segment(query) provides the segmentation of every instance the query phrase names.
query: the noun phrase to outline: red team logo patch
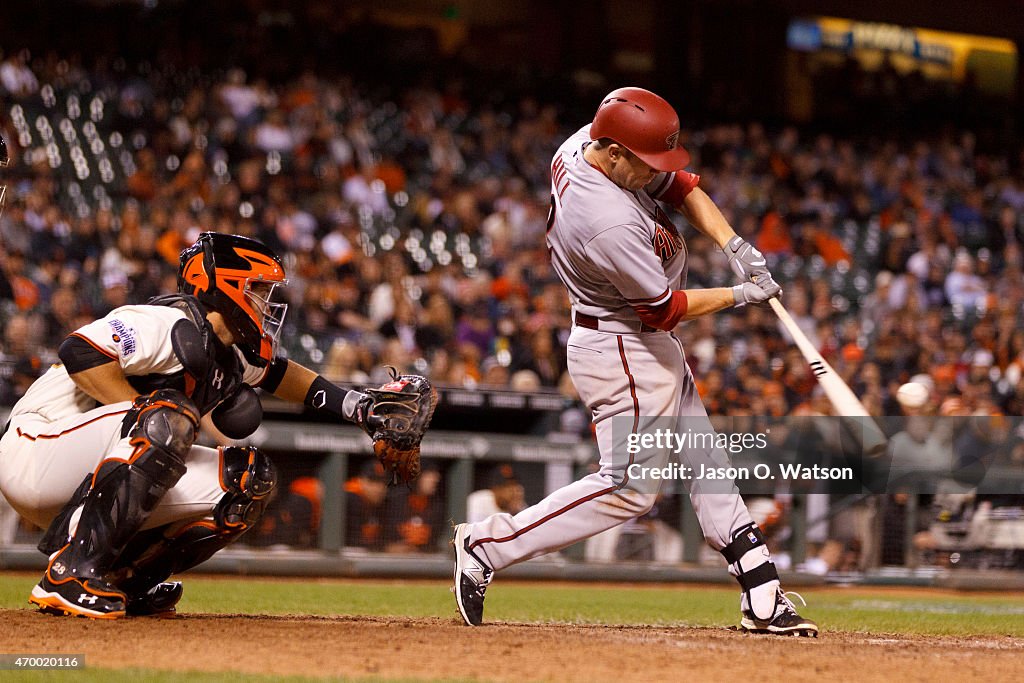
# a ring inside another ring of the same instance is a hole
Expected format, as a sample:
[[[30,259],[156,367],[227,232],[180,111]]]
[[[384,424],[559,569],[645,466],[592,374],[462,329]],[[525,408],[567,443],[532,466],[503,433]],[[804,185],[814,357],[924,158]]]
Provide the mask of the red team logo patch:
[[[683,239],[669,217],[659,205],[652,216],[655,222],[655,234],[652,241],[652,245],[656,254],[665,262],[675,256],[683,247]]]
[[[663,227],[661,224],[655,224],[655,234],[653,238],[652,243],[655,252],[663,262],[667,261],[676,255],[682,247],[682,239],[676,230]]]

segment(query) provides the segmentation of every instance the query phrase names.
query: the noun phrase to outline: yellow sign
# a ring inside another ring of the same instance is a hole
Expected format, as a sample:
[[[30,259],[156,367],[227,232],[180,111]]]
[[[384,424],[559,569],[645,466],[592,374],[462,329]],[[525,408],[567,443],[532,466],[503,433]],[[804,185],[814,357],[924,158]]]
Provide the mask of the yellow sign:
[[[808,52],[835,51],[854,56],[867,68],[875,67],[886,57],[904,69],[918,68],[931,77],[945,77],[961,83],[970,72],[980,88],[993,92],[1011,92],[1016,77],[1017,51],[1015,43],[1005,39],[872,22],[862,22],[832,17],[817,17],[792,20],[786,37],[790,48]]]

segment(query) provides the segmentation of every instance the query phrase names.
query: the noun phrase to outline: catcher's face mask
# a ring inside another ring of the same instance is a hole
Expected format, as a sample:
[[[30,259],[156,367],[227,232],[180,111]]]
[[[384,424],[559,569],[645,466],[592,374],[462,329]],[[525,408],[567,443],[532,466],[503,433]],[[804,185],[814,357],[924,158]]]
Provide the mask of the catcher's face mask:
[[[0,137],[0,173],[9,165],[9,158],[6,145],[2,137]],[[6,184],[4,184],[4,178],[0,174],[0,214],[3,210],[6,190]]]

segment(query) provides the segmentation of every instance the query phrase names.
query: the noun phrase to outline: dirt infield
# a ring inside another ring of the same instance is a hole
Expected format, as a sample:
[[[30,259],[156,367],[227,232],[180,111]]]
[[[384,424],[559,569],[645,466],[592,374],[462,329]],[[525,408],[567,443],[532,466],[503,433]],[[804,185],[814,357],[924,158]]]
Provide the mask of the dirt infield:
[[[452,619],[427,618],[189,615],[171,619],[135,619],[107,622],[52,617],[28,610],[0,610],[5,652],[85,653],[88,666],[110,668],[141,667],[177,671],[237,672],[253,674],[514,681],[552,681],[753,680],[819,681],[856,679],[860,681],[975,680],[996,681],[1017,679],[1024,665],[1024,644],[1019,639],[886,636],[832,632],[817,640],[746,635],[726,629],[508,624],[496,623],[471,630]]]

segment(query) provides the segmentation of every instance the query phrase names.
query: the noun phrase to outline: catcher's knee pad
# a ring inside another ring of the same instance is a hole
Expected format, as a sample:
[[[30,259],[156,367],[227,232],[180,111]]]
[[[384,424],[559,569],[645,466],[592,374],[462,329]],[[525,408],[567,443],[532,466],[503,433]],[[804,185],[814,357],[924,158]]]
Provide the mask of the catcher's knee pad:
[[[121,434],[130,438],[129,443],[136,449],[132,456],[132,464],[137,464],[147,450],[155,449],[178,461],[183,462],[196,437],[200,416],[197,407],[184,393],[171,389],[160,389],[147,395],[138,397],[124,419]],[[162,463],[156,462],[157,469]]]
[[[743,592],[743,598],[746,604],[743,609],[749,609],[757,619],[770,619],[774,613],[776,589],[779,581],[779,577],[776,566],[771,560],[763,533],[756,524],[752,523],[733,531],[732,541],[720,551],[729,564],[728,570],[737,580]]]
[[[245,531],[260,520],[277,484],[277,469],[271,460],[261,451],[253,447],[244,448],[226,447],[221,450],[221,483],[226,492],[214,510],[214,518],[218,526],[226,530]]]

